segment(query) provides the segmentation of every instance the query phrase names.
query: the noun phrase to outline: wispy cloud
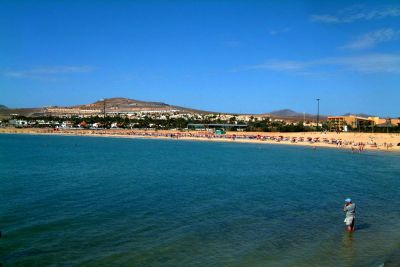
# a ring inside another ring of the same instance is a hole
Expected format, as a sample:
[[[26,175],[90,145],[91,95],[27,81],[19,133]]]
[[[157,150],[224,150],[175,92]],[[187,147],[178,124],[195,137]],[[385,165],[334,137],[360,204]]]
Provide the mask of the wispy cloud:
[[[45,67],[35,68],[27,70],[22,70],[4,71],[1,73],[5,76],[16,78],[40,78],[53,76],[62,74],[85,73],[91,72],[95,69],[94,68],[90,66],[56,66],[52,67]]]
[[[381,29],[374,31],[370,32],[356,38],[356,39],[349,43],[343,46],[342,48],[349,49],[363,49],[375,47],[378,43],[387,42],[396,39],[400,33],[400,31],[396,31],[390,28],[383,28],[385,29]]]
[[[248,67],[248,69],[268,70],[281,72],[304,73],[318,72],[319,71],[329,69],[334,69],[334,71],[348,71],[364,73],[400,73],[400,55],[394,54],[366,54],[366,55],[342,57],[336,57],[324,58],[316,60],[304,61],[271,60],[261,64]]]
[[[289,32],[291,29],[288,27],[281,29],[272,29],[268,31],[268,34],[272,36],[273,36]]]
[[[352,8],[348,8],[340,11],[335,14],[316,14],[311,16],[311,21],[325,23],[349,23],[357,21],[365,21],[369,20],[380,19],[388,17],[396,17],[400,16],[400,7],[383,7],[379,9],[367,9],[359,7],[354,7]]]
[[[306,69],[311,65],[314,64],[310,61],[311,62],[301,61],[280,60],[270,60],[262,64],[251,66],[250,65],[249,69],[260,69],[278,71],[302,71]]]
[[[368,54],[366,55],[343,57],[330,58],[320,61],[320,64],[342,67],[347,70],[365,73],[400,73],[400,55],[396,54]]]

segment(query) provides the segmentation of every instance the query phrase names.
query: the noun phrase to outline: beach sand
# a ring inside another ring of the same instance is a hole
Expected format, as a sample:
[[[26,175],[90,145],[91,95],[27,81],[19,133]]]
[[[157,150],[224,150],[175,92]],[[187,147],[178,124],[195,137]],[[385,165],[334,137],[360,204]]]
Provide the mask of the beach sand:
[[[308,146],[315,149],[319,147],[327,147],[354,150],[356,152],[360,150],[360,143],[363,150],[369,151],[373,150],[386,151],[400,151],[400,133],[372,133],[344,132],[338,133],[328,132],[324,133],[318,132],[295,132],[291,133],[273,132],[228,132],[224,135],[218,135],[204,131],[189,131],[167,130],[143,130],[137,129],[133,130],[121,129],[93,130],[73,129],[64,129],[56,130],[49,128],[0,128],[0,133],[23,134],[40,134],[63,135],[90,136],[112,137],[133,138],[147,138],[168,139],[191,140],[223,142],[255,143],[278,144]]]

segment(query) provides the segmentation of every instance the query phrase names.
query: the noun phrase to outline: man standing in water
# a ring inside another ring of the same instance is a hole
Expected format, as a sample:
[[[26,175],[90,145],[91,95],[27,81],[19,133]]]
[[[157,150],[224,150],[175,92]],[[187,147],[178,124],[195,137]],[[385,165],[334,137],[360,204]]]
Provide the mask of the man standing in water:
[[[355,231],[355,207],[356,209],[355,203],[352,203],[352,201],[350,198],[346,198],[348,199],[345,199],[345,203],[343,211],[346,213],[346,217],[344,221],[346,223],[347,229],[348,232],[352,232]]]

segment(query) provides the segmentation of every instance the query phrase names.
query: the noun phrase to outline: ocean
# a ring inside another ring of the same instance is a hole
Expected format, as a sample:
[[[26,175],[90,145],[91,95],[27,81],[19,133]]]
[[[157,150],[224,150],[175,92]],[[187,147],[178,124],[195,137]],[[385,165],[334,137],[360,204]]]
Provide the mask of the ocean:
[[[0,229],[2,233],[0,240],[0,261],[3,266],[364,266],[400,266],[400,155],[395,153],[375,152],[353,153],[347,150],[324,148],[315,150],[305,147],[284,145],[141,139],[64,136],[42,136],[1,134],[0,139]],[[357,205],[356,232],[350,234],[345,231],[343,205],[346,197],[351,197]]]

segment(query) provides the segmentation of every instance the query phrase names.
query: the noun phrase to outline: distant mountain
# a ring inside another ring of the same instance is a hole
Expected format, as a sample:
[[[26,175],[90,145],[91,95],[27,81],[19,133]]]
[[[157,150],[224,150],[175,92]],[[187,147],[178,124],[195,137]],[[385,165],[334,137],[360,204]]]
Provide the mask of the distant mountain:
[[[8,118],[12,116],[14,114],[16,114],[29,117],[30,116],[35,116],[35,114],[40,114],[42,110],[41,108],[15,108],[17,109],[11,108],[7,108],[0,108],[0,118]]]
[[[120,97],[113,98],[107,98],[104,100],[100,100],[93,103],[70,106],[52,106],[48,108],[69,108],[87,110],[92,110],[94,109],[101,110],[106,106],[107,112],[114,111],[118,112],[143,111],[156,110],[169,111],[173,111],[189,113],[198,113],[202,114],[211,113],[216,113],[214,112],[200,110],[178,106],[171,105],[161,102],[147,101],[143,101],[132,99]],[[46,108],[8,108],[2,104],[0,107],[0,117],[9,117],[15,114],[26,116],[37,116],[44,115]]]
[[[375,115],[366,114],[362,113],[346,113],[341,116],[348,116],[352,115],[360,117],[375,117]]]
[[[294,111],[290,109],[281,109],[283,110],[278,110],[270,112],[269,114],[278,117],[298,117],[303,116],[303,113],[301,113]]]
[[[121,97],[115,97],[113,98],[107,98],[105,100],[100,100],[93,103],[72,106],[60,107],[61,108],[70,108],[86,110],[102,110],[105,103],[107,112],[113,111],[117,112],[142,111],[150,111],[154,110],[165,111],[175,111],[189,113],[198,113],[202,114],[213,113],[222,113],[195,109],[167,104],[168,103],[149,101],[144,101]],[[12,113],[26,116],[39,116],[45,114],[46,108],[9,108],[4,105],[0,105],[0,117],[10,117]],[[316,114],[305,114],[289,109],[282,109],[263,114],[262,115],[270,116],[275,118],[301,120],[305,117],[306,120],[316,120]],[[359,113],[354,115],[364,117],[369,117],[373,115]],[[328,116],[320,114],[320,119],[323,120]],[[350,113],[346,113],[345,116],[352,114]]]
[[[291,119],[298,119],[302,120],[305,117],[306,120],[310,119],[314,119],[318,116],[314,114],[313,114],[298,112],[294,111],[290,109],[281,109],[283,110],[278,110],[267,113],[273,117]],[[320,119],[325,119],[328,117],[325,115],[320,114]]]
[[[133,99],[126,98],[120,97],[117,97],[113,98],[106,98],[105,100],[100,100],[95,102],[91,104],[87,104],[75,106],[73,107],[79,107],[92,106],[90,107],[96,106],[101,107],[104,105],[104,101],[106,102],[107,107],[130,107],[134,106],[143,107],[166,107],[170,106],[170,105],[160,102],[153,102],[141,101]]]
[[[107,110],[118,110],[122,111],[137,110],[179,110],[180,112],[199,113],[215,113],[213,112],[207,111],[172,105],[161,102],[148,101],[144,101],[127,98],[119,97],[113,98],[107,98],[104,100],[100,100],[95,102],[91,104],[85,104],[81,105],[73,106],[73,108],[83,108],[81,109],[96,108],[100,109],[104,108],[105,103]]]

